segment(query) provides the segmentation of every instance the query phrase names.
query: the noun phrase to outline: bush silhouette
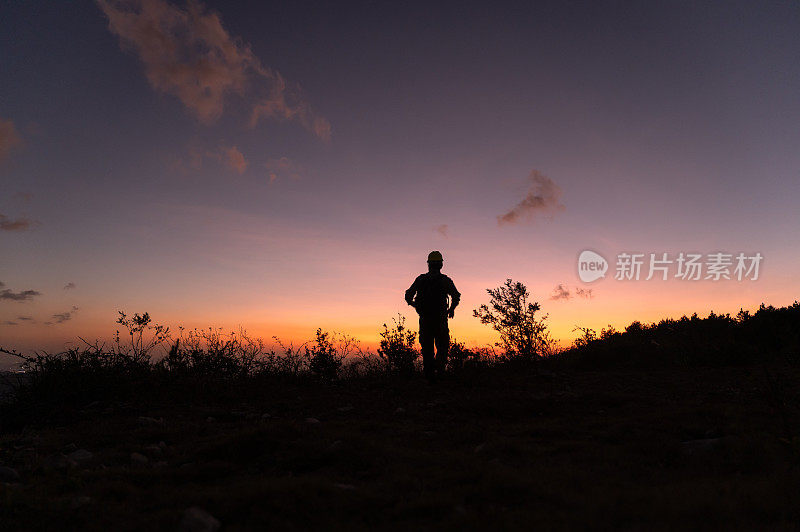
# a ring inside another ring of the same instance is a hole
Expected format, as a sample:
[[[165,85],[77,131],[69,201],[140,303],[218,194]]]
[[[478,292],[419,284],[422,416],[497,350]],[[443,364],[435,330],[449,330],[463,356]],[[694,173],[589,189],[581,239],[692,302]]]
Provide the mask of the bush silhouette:
[[[336,378],[341,367],[345,355],[338,350],[331,341],[330,334],[318,328],[315,334],[315,339],[311,347],[305,346],[305,355],[310,373],[315,376],[323,379],[332,380]]]
[[[405,327],[405,317],[398,314],[398,318],[393,318],[394,325],[391,329],[384,323],[380,334],[381,338],[380,345],[376,352],[385,361],[390,372],[402,375],[411,375],[414,371],[416,362],[420,354],[415,348],[416,332]]]
[[[486,289],[491,299],[489,304],[483,304],[473,311],[473,316],[478,318],[482,324],[491,325],[500,335],[501,341],[495,344],[503,349],[503,357],[509,360],[520,361],[530,361],[552,354],[554,343],[550,335],[545,322],[547,315],[538,320],[535,314],[541,309],[538,302],[528,303],[529,292],[523,283],[507,279],[503,285],[495,289]]]

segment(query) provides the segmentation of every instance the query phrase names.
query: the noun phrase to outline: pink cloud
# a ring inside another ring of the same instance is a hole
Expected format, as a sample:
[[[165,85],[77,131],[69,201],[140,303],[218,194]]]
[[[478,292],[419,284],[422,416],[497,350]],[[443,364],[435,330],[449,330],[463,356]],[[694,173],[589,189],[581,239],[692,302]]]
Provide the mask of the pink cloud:
[[[331,125],[325,118],[315,115],[310,106],[302,97],[299,90],[287,90],[286,82],[280,74],[276,73],[276,82],[272,88],[272,94],[268,97],[259,101],[253,108],[250,120],[251,127],[255,127],[261,118],[269,118],[283,120],[296,120],[322,140],[329,141],[331,136]]]
[[[296,120],[321,139],[326,140],[330,137],[330,125],[328,121],[314,113],[298,89],[289,89],[281,74],[261,64],[248,45],[230,35],[224,27],[219,14],[207,10],[199,1],[190,1],[184,10],[163,0],[95,0],[108,18],[110,31],[119,36],[122,46],[134,50],[143,63],[148,81],[154,89],[177,97],[201,122],[212,123],[222,115],[228,95],[237,95],[246,99],[253,108],[250,122],[253,126],[262,117]]]
[[[236,171],[240,174],[243,174],[247,168],[248,164],[243,154],[237,147],[233,146],[231,147],[222,149],[224,160],[228,166]]]
[[[5,120],[0,117],[0,162],[6,159],[12,150],[22,144],[21,139],[18,134],[14,124],[11,120]]]
[[[0,230],[5,231],[22,231],[30,229],[37,223],[24,217],[12,219],[5,215],[0,214]]]
[[[286,177],[294,179],[297,179],[301,177],[302,168],[287,157],[280,157],[282,158],[271,159],[266,162],[264,167],[267,169],[270,183],[272,183],[281,177]]]
[[[222,146],[218,149],[213,151],[207,151],[204,156],[219,162],[227,166],[240,174],[244,173],[248,166],[248,163],[243,154],[236,146]],[[193,165],[193,169],[199,169],[202,164],[201,156]],[[196,151],[192,150],[189,155],[194,159]]]

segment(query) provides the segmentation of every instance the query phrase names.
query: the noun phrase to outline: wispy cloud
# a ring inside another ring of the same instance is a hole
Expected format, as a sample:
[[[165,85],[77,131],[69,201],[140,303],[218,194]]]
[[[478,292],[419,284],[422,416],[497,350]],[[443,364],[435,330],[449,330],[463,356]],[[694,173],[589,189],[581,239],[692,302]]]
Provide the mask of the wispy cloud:
[[[0,214],[0,230],[9,231],[20,231],[28,229],[31,227],[32,223],[31,221],[23,217],[22,218],[12,219],[5,215]]]
[[[287,157],[280,157],[282,158],[269,159],[264,165],[268,172],[269,182],[271,183],[280,178],[286,178],[297,179],[301,177],[302,169],[299,165]]]
[[[436,232],[437,232],[442,236],[446,238],[448,237],[449,228],[448,224],[442,224],[435,227]]]
[[[77,306],[73,306],[71,310],[61,313],[57,313],[52,316],[56,324],[59,324],[68,321],[72,319],[79,309]]]
[[[31,322],[35,321],[33,317],[29,316],[19,316],[16,318],[18,321]]]
[[[65,290],[69,290],[74,289],[76,288],[76,284],[73,282],[69,282],[62,288]]]
[[[592,289],[587,289],[579,287],[575,287],[572,289],[566,285],[562,284],[558,284],[554,289],[550,299],[555,301],[562,300],[569,300],[575,296],[586,299],[589,299],[593,297]]]
[[[533,170],[528,177],[530,185],[526,196],[509,211],[497,217],[498,225],[513,224],[523,220],[531,220],[538,215],[552,216],[566,208],[560,201],[562,190],[551,179],[542,174],[537,170]]]
[[[22,141],[18,134],[14,124],[11,120],[7,120],[0,118],[0,162],[5,160],[13,149],[21,145]]]
[[[223,144],[219,147],[214,149],[202,149],[195,145],[189,147],[185,157],[181,157],[176,159],[170,163],[170,169],[185,174],[200,170],[204,165],[205,160],[210,159],[219,163],[242,175],[247,170],[249,163],[242,151],[236,146],[228,146]]]
[[[330,138],[331,125],[328,121],[314,112],[298,87],[290,86],[279,73],[263,65],[247,44],[229,34],[223,25],[219,14],[208,10],[198,1],[189,1],[184,9],[162,0],[95,0],[108,18],[110,31],[119,37],[122,45],[135,51],[143,63],[147,78],[152,87],[158,91],[174,95],[203,123],[212,123],[223,114],[226,100],[230,95],[238,95],[251,107],[250,125],[255,126],[262,117],[296,120],[319,138],[326,140]]]
[[[23,301],[28,301],[33,299],[33,297],[41,295],[41,293],[37,291],[33,290],[27,290],[16,292],[9,289],[0,290],[0,300]],[[4,284],[0,283],[0,286],[5,286]]]
[[[255,105],[251,114],[250,125],[254,128],[262,117],[283,120],[296,120],[322,140],[329,141],[331,136],[331,125],[326,119],[315,114],[304,98],[299,88],[292,90],[287,89],[287,85],[281,74],[275,73],[275,79],[270,96],[261,100]]]
[[[576,295],[577,295],[582,298],[589,299],[593,298],[593,289],[586,289],[578,287],[575,290]]]
[[[224,146],[215,151],[207,152],[206,156],[219,161],[238,173],[243,174],[246,170],[248,166],[248,163],[241,151],[235,146]]]
[[[10,218],[6,215],[0,214],[0,230],[5,231],[23,231],[31,228],[37,223],[24,217],[22,217],[15,219]]]
[[[550,298],[552,300],[565,300],[570,299],[571,295],[569,288],[562,284],[558,284],[555,288]]]

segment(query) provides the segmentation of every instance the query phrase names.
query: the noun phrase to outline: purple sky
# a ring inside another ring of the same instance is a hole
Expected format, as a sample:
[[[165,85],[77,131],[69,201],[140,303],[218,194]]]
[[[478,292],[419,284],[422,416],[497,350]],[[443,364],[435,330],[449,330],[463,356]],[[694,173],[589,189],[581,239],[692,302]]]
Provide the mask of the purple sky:
[[[711,310],[732,312],[764,302],[782,306],[797,299],[799,252],[792,238],[800,225],[800,5],[794,2],[624,2],[471,4],[298,2],[270,4],[258,1],[183,3],[108,0],[99,2],[16,2],[0,8],[0,289],[0,346],[58,349],[78,335],[95,338],[113,332],[116,310],[147,312],[170,325],[244,327],[268,337],[308,338],[316,327],[342,330],[372,343],[381,324],[399,311],[412,318],[401,297],[433,248],[443,250],[446,270],[465,296],[452,327],[455,336],[480,344],[492,339],[470,312],[485,299],[485,290],[511,277],[525,282],[550,316],[555,335],[568,341],[576,325],[596,327]],[[579,282],[575,262],[582,249],[595,249],[611,261],[619,252],[760,252],[764,257],[760,280],[752,282]],[[570,299],[550,299],[559,283],[569,288]],[[574,296],[580,287],[594,291],[591,299]]]

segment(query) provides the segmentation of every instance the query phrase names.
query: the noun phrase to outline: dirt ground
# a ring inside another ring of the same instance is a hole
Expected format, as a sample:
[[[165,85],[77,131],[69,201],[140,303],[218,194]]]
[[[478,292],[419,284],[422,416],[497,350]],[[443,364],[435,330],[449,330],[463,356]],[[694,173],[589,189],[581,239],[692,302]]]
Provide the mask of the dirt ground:
[[[454,529],[591,528],[595,529],[754,528],[795,528],[800,520],[800,416],[797,409],[799,369],[789,369],[758,367],[587,372],[530,372],[501,368],[455,377],[432,387],[419,377],[408,380],[375,378],[330,384],[277,384],[199,404],[148,400],[84,405],[67,422],[48,420],[0,437],[0,458],[6,482],[0,483],[0,528],[26,530],[84,529],[109,530],[213,529],[218,522],[223,530],[266,529]]]

